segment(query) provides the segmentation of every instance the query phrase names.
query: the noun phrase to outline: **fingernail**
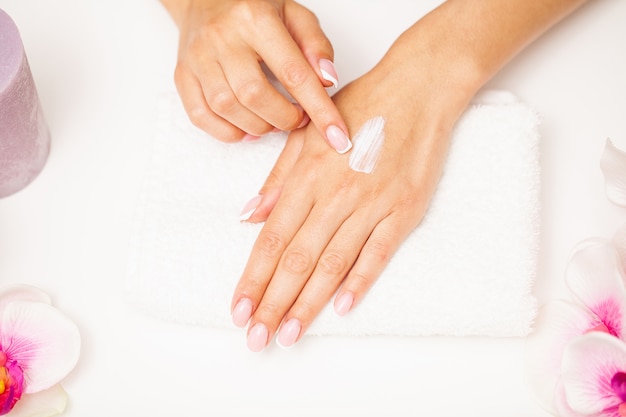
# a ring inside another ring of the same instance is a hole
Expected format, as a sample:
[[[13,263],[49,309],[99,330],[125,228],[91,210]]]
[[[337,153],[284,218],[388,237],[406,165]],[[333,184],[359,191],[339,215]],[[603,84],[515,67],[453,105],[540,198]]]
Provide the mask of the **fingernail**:
[[[259,136],[252,135],[250,134],[246,134],[242,139],[241,141],[245,143],[252,142],[253,142],[259,139],[261,137]]]
[[[267,343],[269,333],[267,327],[262,323],[256,323],[250,330],[248,334],[247,341],[247,346],[251,351],[255,352],[259,352],[263,350]]]
[[[288,348],[294,345],[300,334],[302,327],[299,320],[295,318],[291,318],[281,326],[276,342],[279,346],[284,348]]]
[[[352,148],[352,144],[349,139],[341,129],[336,126],[332,125],[328,127],[326,132],[327,138],[332,147],[336,149],[338,153],[343,154],[350,150]]]
[[[346,292],[336,299],[334,303],[334,309],[336,314],[340,316],[346,315],[350,310],[354,302],[354,297],[351,292]]]
[[[325,59],[320,59],[319,62],[320,71],[322,76],[325,80],[331,82],[336,89],[338,86],[338,77],[336,69],[332,61]]]
[[[240,221],[247,221],[253,214],[261,201],[262,197],[261,195],[257,195],[246,203],[243,208],[240,214]]]
[[[297,128],[301,128],[305,126],[310,122],[310,117],[305,112],[302,120],[300,124],[299,124]]]
[[[301,128],[305,126],[309,123],[310,119],[306,112],[304,112],[304,110],[301,105],[297,103],[293,103],[296,108],[300,109],[303,113],[303,118],[300,123],[296,128],[297,129]]]
[[[232,313],[232,320],[234,324],[238,327],[244,327],[248,322],[250,318],[252,313],[253,305],[251,300],[247,298],[241,298],[237,303]]]

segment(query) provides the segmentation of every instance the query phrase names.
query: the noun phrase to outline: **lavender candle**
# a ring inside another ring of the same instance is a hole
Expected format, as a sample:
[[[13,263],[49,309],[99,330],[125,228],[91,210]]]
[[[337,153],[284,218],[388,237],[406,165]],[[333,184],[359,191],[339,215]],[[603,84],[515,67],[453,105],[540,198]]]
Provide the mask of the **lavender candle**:
[[[4,11],[0,9],[0,198],[10,195],[26,187],[42,170],[49,154],[50,144],[49,132],[41,110],[39,100],[18,29],[13,21]]]

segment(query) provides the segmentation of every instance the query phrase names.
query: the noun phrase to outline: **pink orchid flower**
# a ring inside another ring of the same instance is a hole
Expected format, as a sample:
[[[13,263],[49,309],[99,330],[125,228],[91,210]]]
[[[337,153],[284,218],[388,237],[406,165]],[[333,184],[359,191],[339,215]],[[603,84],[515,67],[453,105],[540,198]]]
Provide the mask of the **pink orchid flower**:
[[[550,303],[543,308],[535,326],[535,333],[528,340],[528,358],[527,365],[528,377],[536,388],[539,399],[548,411],[555,413],[566,409],[562,392],[564,366],[562,362],[563,355],[573,341],[586,335],[602,333],[622,344],[626,341],[626,227],[623,227],[612,240],[598,239],[588,239],[576,246],[565,271],[565,281],[573,300],[560,300]],[[593,416],[612,416],[612,414],[593,414]],[[573,408],[569,415],[578,416]]]
[[[582,417],[586,416],[609,417],[626,417],[626,343],[606,333],[600,332],[592,332],[571,341],[565,349],[562,362],[562,376],[557,388],[556,407],[561,417]]]
[[[80,336],[77,326],[58,310],[51,306],[50,298],[43,292],[33,287],[25,286],[14,286],[0,289],[0,415],[11,413],[11,416],[48,416],[57,414],[63,410],[65,402],[65,394],[58,384],[74,367],[78,360],[80,349]]]

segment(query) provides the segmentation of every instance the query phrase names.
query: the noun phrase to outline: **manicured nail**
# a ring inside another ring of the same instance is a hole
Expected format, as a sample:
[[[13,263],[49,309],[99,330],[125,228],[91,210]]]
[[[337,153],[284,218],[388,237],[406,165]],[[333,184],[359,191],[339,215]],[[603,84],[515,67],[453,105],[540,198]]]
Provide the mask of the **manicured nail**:
[[[240,214],[240,221],[247,221],[253,214],[261,201],[262,197],[263,196],[259,195],[253,198],[246,203],[243,208]]]
[[[331,145],[338,153],[343,154],[350,150],[352,148],[352,144],[350,140],[342,130],[336,126],[332,125],[327,128],[326,134],[328,140]]]
[[[310,122],[310,117],[305,112],[302,120],[300,124],[299,124],[297,128],[301,128],[305,126]]]
[[[235,307],[232,312],[232,320],[234,324],[238,327],[244,327],[248,322],[252,314],[253,305],[251,300],[247,298],[241,298],[237,303]]]
[[[269,334],[267,327],[262,323],[256,323],[250,330],[248,334],[247,341],[247,346],[251,351],[255,352],[259,352],[263,350],[267,343],[268,338]]]
[[[276,341],[279,346],[284,348],[288,348],[294,345],[297,340],[302,328],[300,321],[296,318],[292,318],[285,322],[281,327],[278,335]]]
[[[320,71],[322,76],[325,80],[331,82],[336,89],[338,86],[338,77],[336,69],[332,61],[325,59],[320,59],[319,62]]]
[[[261,136],[250,135],[252,134],[246,134],[242,139],[241,141],[245,143],[257,141],[260,137]]]
[[[350,310],[354,302],[354,297],[351,292],[346,292],[336,299],[334,303],[334,309],[336,314],[340,316],[346,315]]]
[[[297,129],[301,128],[305,126],[309,123],[310,119],[309,117],[304,110],[301,105],[297,103],[293,103],[294,106],[302,111],[303,115],[303,117],[300,123],[295,129]]]

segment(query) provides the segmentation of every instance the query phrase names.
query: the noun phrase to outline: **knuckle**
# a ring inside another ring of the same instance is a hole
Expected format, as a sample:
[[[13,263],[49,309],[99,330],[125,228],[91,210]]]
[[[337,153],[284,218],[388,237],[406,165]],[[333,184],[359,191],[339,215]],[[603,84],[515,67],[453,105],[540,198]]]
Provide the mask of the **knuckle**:
[[[255,316],[266,318],[269,317],[274,317],[282,314],[283,310],[277,303],[271,302],[267,302],[263,301],[259,306],[256,311]]]
[[[299,274],[306,272],[310,268],[311,262],[311,258],[309,254],[305,251],[299,248],[291,249],[285,254],[284,262],[283,264],[288,273]]]
[[[241,132],[233,126],[218,127],[213,123],[211,121],[211,114],[209,110],[202,106],[197,106],[192,108],[188,112],[188,116],[191,123],[195,126],[201,129],[216,139],[220,141],[229,143],[239,141]]]
[[[207,101],[210,107],[218,114],[223,115],[228,113],[232,111],[237,104],[237,100],[234,94],[229,90],[224,89],[214,92],[207,97]]]
[[[358,272],[353,274],[350,278],[350,286],[354,291],[356,293],[363,293],[370,287],[371,277],[361,272]]]
[[[206,108],[202,106],[195,106],[189,110],[188,115],[191,123],[197,127],[201,128],[206,125],[209,118],[209,114]]]
[[[309,75],[309,71],[306,70],[308,69],[298,62],[287,62],[281,70],[284,85],[288,90],[296,88],[301,87],[308,81]]]
[[[323,254],[319,261],[318,265],[323,273],[327,275],[331,275],[336,276],[342,274],[347,268],[347,262],[345,256],[338,253],[331,252]]]
[[[388,241],[381,239],[377,239],[372,242],[367,248],[367,255],[373,257],[377,262],[382,263],[386,263],[389,259],[391,255],[391,245]]]
[[[284,247],[284,240],[277,232],[269,231],[262,235],[259,239],[259,249],[262,254],[269,258],[274,258],[281,253]]]
[[[247,107],[253,107],[259,104],[263,101],[264,97],[265,85],[261,80],[257,79],[252,79],[245,82],[237,88],[236,95],[240,102]]]
[[[291,309],[297,312],[296,316],[302,319],[306,319],[311,318],[317,316],[318,310],[314,304],[307,300],[300,300],[300,298],[295,306]]]
[[[345,196],[347,195],[355,190],[356,178],[354,175],[346,175],[341,178],[339,182],[335,191],[337,195],[341,196]]]
[[[244,294],[244,296],[253,300],[257,298],[253,294],[262,294],[267,285],[267,280],[259,275],[248,273],[243,276],[241,280],[239,288],[243,288],[242,294]]]

